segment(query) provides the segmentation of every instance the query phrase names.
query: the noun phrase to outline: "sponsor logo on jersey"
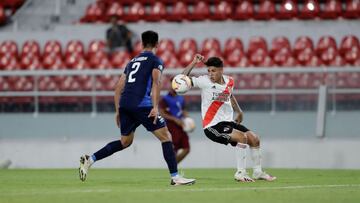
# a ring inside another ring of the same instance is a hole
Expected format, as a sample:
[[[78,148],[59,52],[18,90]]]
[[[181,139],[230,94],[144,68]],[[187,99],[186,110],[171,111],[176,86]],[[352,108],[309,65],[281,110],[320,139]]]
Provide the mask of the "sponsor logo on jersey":
[[[230,95],[229,93],[225,93],[221,92],[222,93],[213,92],[212,99],[213,100],[223,102],[228,102],[230,99]]]

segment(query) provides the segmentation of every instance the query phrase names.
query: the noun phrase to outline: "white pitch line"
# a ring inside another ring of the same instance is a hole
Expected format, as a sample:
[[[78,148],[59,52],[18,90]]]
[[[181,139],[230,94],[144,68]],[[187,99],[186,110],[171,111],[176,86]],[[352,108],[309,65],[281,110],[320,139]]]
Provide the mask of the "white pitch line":
[[[338,185],[300,185],[290,186],[268,187],[244,187],[238,186],[240,187],[226,188],[188,188],[192,186],[186,186],[178,187],[170,186],[166,189],[154,189],[133,190],[131,189],[125,191],[127,192],[147,192],[151,193],[164,192],[195,192],[218,191],[216,192],[223,191],[245,191],[268,190],[301,189],[324,188],[342,188],[347,187],[349,188],[360,187],[360,184],[340,184]],[[39,195],[47,195],[64,194],[87,193],[106,193],[115,192],[118,190],[110,189],[83,189],[85,190],[79,189],[72,189],[70,190],[64,190],[42,191],[24,191],[5,193],[0,193],[0,196],[16,196]]]
[[[176,192],[181,191],[192,192],[196,192],[217,191],[235,191],[264,190],[277,190],[290,189],[288,190],[295,189],[302,189],[323,188],[328,188],[355,187],[360,187],[360,184],[341,184],[337,185],[302,185],[288,186],[268,187],[255,187],[257,186],[251,187],[246,187],[226,188],[185,188],[186,186],[183,186],[180,190],[180,188],[157,189],[153,189],[135,190],[131,192]]]

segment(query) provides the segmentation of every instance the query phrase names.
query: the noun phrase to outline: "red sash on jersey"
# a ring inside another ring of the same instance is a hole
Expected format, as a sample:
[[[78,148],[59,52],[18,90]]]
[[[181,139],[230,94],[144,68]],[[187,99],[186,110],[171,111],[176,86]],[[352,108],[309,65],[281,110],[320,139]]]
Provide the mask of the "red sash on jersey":
[[[213,101],[211,105],[209,107],[204,117],[203,122],[203,127],[207,126],[213,119],[221,106],[225,103],[223,102],[217,101]],[[223,93],[230,93],[230,89],[229,88],[233,87],[234,83],[234,80],[231,78],[229,78],[229,81]]]

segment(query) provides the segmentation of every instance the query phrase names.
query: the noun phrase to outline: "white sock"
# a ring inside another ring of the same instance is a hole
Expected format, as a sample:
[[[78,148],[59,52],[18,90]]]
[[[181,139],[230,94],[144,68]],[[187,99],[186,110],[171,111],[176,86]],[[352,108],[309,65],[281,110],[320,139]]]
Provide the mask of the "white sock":
[[[236,151],[237,167],[237,171],[246,172],[246,154],[247,146],[246,144],[238,143],[236,147]]]
[[[251,153],[253,162],[253,171],[254,173],[258,172],[262,172],[261,161],[261,153],[260,148],[249,148],[251,149]]]

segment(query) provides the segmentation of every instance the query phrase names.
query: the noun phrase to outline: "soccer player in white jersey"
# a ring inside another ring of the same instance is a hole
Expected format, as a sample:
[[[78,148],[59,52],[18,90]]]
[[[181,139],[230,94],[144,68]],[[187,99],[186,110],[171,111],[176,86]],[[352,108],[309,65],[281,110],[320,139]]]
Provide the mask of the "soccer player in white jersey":
[[[227,145],[230,144],[236,148],[237,166],[237,170],[234,176],[235,180],[243,182],[254,182],[254,180],[261,180],[272,181],[276,179],[276,177],[270,175],[263,171],[261,165],[260,141],[258,136],[243,125],[241,123],[243,119],[243,113],[236,100],[232,94],[234,85],[234,79],[223,74],[223,63],[221,59],[217,57],[212,57],[203,63],[207,66],[208,74],[197,77],[191,77],[192,85],[201,89],[201,108],[203,128],[206,136],[211,140],[215,142]],[[246,148],[249,144],[253,162],[254,162],[252,179],[246,172]],[[194,66],[199,62],[204,61],[204,57],[198,54],[196,54],[193,60],[186,68],[183,72],[184,75],[189,75]],[[234,120],[233,116],[234,110],[237,114]]]

